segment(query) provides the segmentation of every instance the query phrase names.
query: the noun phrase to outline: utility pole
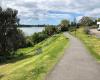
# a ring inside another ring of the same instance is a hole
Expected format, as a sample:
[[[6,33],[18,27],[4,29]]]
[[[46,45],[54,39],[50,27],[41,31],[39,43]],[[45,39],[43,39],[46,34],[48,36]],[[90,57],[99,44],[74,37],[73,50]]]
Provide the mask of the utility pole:
[[[75,29],[75,37],[76,35],[77,25],[76,21],[76,17],[74,17],[74,21]]]

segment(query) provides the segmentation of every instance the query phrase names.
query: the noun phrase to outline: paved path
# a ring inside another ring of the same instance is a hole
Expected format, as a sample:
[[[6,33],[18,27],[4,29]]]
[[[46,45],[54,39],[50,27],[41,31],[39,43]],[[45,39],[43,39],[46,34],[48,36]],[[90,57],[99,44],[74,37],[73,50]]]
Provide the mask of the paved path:
[[[51,73],[49,73],[46,79],[47,80],[100,80],[100,64],[96,62],[96,61],[90,54],[84,46],[80,41],[81,40],[79,40],[67,33],[63,33],[68,37],[69,37],[70,41],[70,46],[69,48],[65,50],[65,54],[60,61],[55,67]]]

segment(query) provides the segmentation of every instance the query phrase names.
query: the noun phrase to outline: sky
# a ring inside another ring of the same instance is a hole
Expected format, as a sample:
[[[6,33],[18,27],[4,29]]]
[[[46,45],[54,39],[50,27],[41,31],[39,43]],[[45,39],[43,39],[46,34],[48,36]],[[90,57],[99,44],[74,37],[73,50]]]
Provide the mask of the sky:
[[[75,17],[77,20],[77,21],[83,17],[81,16],[86,16],[99,17],[100,15],[100,0],[0,0],[0,7],[1,5],[4,9],[10,7],[8,8],[12,8],[18,10],[18,16],[20,19],[20,23],[23,24],[59,24],[62,19],[68,19],[72,21]]]

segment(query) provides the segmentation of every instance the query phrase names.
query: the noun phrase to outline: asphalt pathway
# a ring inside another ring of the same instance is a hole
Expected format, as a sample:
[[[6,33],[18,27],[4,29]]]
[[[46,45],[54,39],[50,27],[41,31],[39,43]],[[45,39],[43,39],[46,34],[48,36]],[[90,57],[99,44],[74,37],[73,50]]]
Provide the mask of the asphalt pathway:
[[[76,38],[72,36],[66,32],[66,33],[63,34],[70,39],[70,44],[69,48],[66,48],[64,56],[62,58],[55,67],[48,75],[45,80],[100,80],[100,64],[96,62],[95,58],[93,58],[89,52],[84,46],[82,42]]]

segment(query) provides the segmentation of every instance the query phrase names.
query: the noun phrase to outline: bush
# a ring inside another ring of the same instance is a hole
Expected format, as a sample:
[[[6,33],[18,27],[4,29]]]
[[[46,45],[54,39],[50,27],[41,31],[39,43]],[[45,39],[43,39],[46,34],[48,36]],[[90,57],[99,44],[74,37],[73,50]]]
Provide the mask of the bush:
[[[38,33],[34,33],[32,36],[32,40],[34,44],[36,44],[46,39],[47,37],[48,39],[48,35],[44,33],[40,32]]]
[[[55,26],[49,25],[47,26],[46,26],[44,31],[42,32],[50,36],[55,34],[58,33],[59,33],[58,27],[57,29]]]
[[[75,31],[75,27],[69,27],[69,31],[71,32]]]
[[[61,21],[60,25],[60,29],[62,32],[67,31],[68,31],[69,25],[69,20],[64,19],[64,20]]]
[[[85,34],[90,34],[90,31],[89,27],[85,27],[84,30]]]
[[[18,29],[17,28],[16,39],[17,37],[16,43],[16,47],[17,49],[26,47],[26,39],[24,34],[22,30]]]
[[[54,35],[55,34],[59,33],[58,27],[57,29],[55,26],[49,25],[47,26],[46,26],[44,30],[41,32],[35,33],[30,37],[32,37],[32,41],[35,45],[36,44],[44,40],[50,36]]]
[[[61,25],[61,30],[62,32],[67,31],[68,31],[68,27],[62,26]]]
[[[33,43],[31,39],[26,39],[26,47],[30,47],[33,46]]]
[[[40,33],[39,36],[39,40],[42,41],[46,39],[47,37],[48,39],[48,35],[43,33]]]

